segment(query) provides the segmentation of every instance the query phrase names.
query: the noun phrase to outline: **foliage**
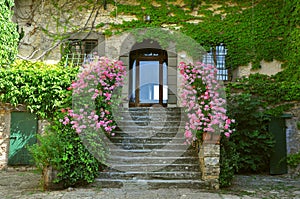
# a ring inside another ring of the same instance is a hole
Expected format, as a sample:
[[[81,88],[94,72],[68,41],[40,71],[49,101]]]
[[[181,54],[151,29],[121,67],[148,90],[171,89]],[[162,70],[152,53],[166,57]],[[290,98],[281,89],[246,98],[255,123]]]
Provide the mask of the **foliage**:
[[[269,168],[270,154],[274,145],[274,141],[272,135],[268,132],[268,128],[267,124],[269,119],[265,113],[261,109],[263,103],[254,96],[250,94],[241,93],[230,96],[227,101],[228,103],[228,110],[230,117],[236,118],[236,131],[231,137],[231,141],[235,143],[235,149],[239,155],[238,163],[240,172],[264,172]]]
[[[31,153],[34,160],[34,164],[37,166],[38,170],[43,171],[44,168],[46,168],[51,165],[55,168],[58,168],[61,160],[61,157],[63,153],[64,144],[56,132],[52,132],[47,130],[47,132],[43,135],[37,135],[38,143],[28,147],[30,153]]]
[[[11,67],[4,69],[5,68],[0,69],[0,102],[9,103],[15,106],[18,104],[25,104],[30,112],[35,112],[40,118],[51,118],[56,110],[62,107],[66,107],[71,105],[71,93],[68,89],[71,83],[78,71],[78,68],[64,67],[57,65],[47,65],[41,62],[20,61],[18,59]]]
[[[272,61],[274,59],[283,61],[287,60],[288,48],[296,54],[297,44],[293,41],[300,41],[296,37],[298,29],[299,21],[297,13],[299,9],[299,5],[293,0],[294,3],[276,0],[271,2],[266,0],[254,1],[240,1],[236,0],[231,2],[224,0],[219,1],[211,0],[200,1],[190,0],[186,0],[185,4],[179,5],[175,4],[171,1],[160,1],[155,4],[151,1],[138,1],[139,5],[130,5],[126,3],[119,3],[116,10],[110,15],[115,16],[123,14],[128,15],[134,15],[138,20],[125,21],[121,24],[110,24],[110,28],[105,30],[111,34],[117,34],[135,28],[157,28],[166,27],[170,29],[178,29],[184,34],[193,39],[207,49],[212,45],[217,45],[221,43],[225,43],[228,50],[227,60],[226,61],[227,67],[235,68],[242,65],[246,65],[251,62],[254,69],[260,68],[260,60]],[[151,18],[151,22],[145,23],[144,18],[148,14]],[[290,34],[294,35],[292,43],[291,41]],[[192,21],[201,21],[199,24]]]
[[[50,133],[44,137],[40,137],[40,143],[31,148],[32,153],[37,165],[42,169],[46,168],[50,165],[59,171],[58,178],[55,182],[63,182],[65,186],[70,186],[92,182],[98,173],[99,166],[105,162],[107,152],[106,147],[103,141],[103,132],[97,130],[102,129],[109,133],[115,128],[115,123],[113,120],[111,111],[113,107],[113,92],[123,85],[125,73],[125,68],[120,61],[112,61],[104,57],[101,57],[86,65],[84,67],[78,75],[78,79],[72,83],[68,89],[73,91],[72,101],[73,103],[73,109],[68,108],[62,108],[60,113],[56,113],[53,121],[50,127]]]
[[[39,136],[39,142],[31,147],[29,149],[32,154],[36,164],[38,168],[42,170],[50,166],[51,166],[58,171],[57,178],[53,181],[56,183],[63,183],[65,187],[71,186],[75,186],[93,182],[95,178],[98,174],[99,166],[106,161],[103,159],[96,158],[90,153],[77,133],[76,134],[70,125],[62,125],[58,118],[51,123],[47,135]],[[100,153],[104,156],[106,150],[99,150],[98,153]]]
[[[238,170],[240,166],[239,163],[239,155],[236,150],[237,148],[236,143],[231,140],[231,138],[228,138],[223,135],[221,136],[220,147],[220,171],[219,182],[221,187],[228,187],[231,185],[233,178],[235,174]]]
[[[187,108],[188,115],[188,121],[185,127],[185,136],[188,141],[198,139],[202,140],[202,134],[205,132],[212,134],[223,134],[228,138],[233,131],[229,126],[235,121],[229,118],[226,114],[226,110],[224,106],[226,102],[222,95],[222,89],[219,83],[216,78],[217,70],[214,66],[202,64],[203,63],[196,63],[196,65],[190,64],[186,64],[182,61],[179,66],[180,73],[182,74],[182,87],[183,89],[181,97],[182,97],[182,105]]]
[[[236,82],[232,82],[227,85],[227,95],[231,95],[232,93],[241,92],[248,95],[255,97],[256,101],[260,103],[261,108],[265,110],[267,114],[275,116],[281,115],[285,111],[289,110],[291,108],[294,101],[300,101],[300,68],[294,68],[288,67],[281,72],[277,73],[276,75],[270,76],[259,74],[253,74],[246,78],[247,77],[240,79]]]
[[[17,31],[16,24],[12,22],[12,9],[14,5],[14,0],[0,0],[0,67],[6,66],[5,67],[9,66],[9,64],[13,62],[17,54],[17,48],[19,37],[19,35]]]
[[[300,151],[297,153],[293,154],[289,154],[287,157],[287,164],[292,167],[296,167],[300,165]]]

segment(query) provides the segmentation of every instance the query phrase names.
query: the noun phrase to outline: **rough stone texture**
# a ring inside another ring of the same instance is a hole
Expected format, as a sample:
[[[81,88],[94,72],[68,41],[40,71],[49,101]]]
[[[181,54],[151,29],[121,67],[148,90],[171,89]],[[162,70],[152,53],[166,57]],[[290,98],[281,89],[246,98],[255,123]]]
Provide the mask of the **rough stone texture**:
[[[99,188],[92,185],[88,187],[70,187],[64,190],[47,192],[43,191],[39,181],[41,179],[41,175],[36,172],[24,172],[12,171],[10,172],[0,171],[0,198],[41,199],[72,199],[76,198],[85,199],[117,199],[141,199],[146,198],[150,199],[157,198],[163,199],[167,198],[180,199],[200,199],[204,198],[215,199],[223,199],[221,198],[232,199],[273,198],[288,199],[295,199],[300,197],[300,183],[299,179],[292,179],[286,176],[260,176],[256,175],[248,176],[235,176],[234,182],[232,187],[225,189],[215,190],[211,191],[198,189],[180,188],[181,189],[171,187],[167,188],[149,189],[141,184],[137,185],[131,185],[121,188]]]
[[[286,119],[286,131],[287,149],[287,154],[294,154],[300,151],[300,129],[297,127],[300,126],[300,105],[299,103],[295,105],[288,113],[292,115],[292,118],[290,118]],[[289,173],[293,176],[300,176],[300,165],[297,165],[299,166],[295,168],[289,167]]]
[[[281,65],[282,63],[278,61],[275,60],[271,62],[267,62],[263,60],[263,61],[260,62],[261,68],[256,70],[252,70],[252,64],[250,63],[246,66],[241,66],[234,71],[233,78],[247,77],[248,76],[251,74],[258,73],[268,75],[273,75],[281,71],[282,71]]]
[[[41,135],[45,133],[46,130],[48,125],[50,125],[49,121],[45,120],[38,120],[38,134],[42,134]]]
[[[199,146],[199,151],[198,155],[199,157],[200,169],[202,173],[202,180],[204,180],[210,183],[211,188],[218,189],[219,189],[219,182],[218,182],[220,171],[220,165],[219,161],[220,157],[220,145],[218,144],[205,144],[201,143]]]
[[[8,156],[9,138],[9,128],[10,120],[9,113],[3,110],[0,110],[0,170],[2,170],[6,168],[8,159],[7,160]]]

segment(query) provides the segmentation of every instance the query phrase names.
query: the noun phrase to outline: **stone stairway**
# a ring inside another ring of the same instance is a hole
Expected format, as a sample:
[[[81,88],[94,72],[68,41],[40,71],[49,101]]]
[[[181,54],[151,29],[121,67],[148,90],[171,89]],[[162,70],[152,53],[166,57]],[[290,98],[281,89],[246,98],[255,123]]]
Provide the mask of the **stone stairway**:
[[[204,188],[205,184],[201,179],[201,174],[199,170],[199,165],[196,150],[192,147],[185,144],[184,133],[185,115],[180,108],[161,108],[132,108],[115,111],[114,116],[116,119],[118,126],[114,136],[111,137],[108,144],[110,152],[107,162],[109,166],[105,171],[101,172],[96,180],[96,184],[102,187],[120,187],[130,185],[142,185],[148,188],[177,187]]]

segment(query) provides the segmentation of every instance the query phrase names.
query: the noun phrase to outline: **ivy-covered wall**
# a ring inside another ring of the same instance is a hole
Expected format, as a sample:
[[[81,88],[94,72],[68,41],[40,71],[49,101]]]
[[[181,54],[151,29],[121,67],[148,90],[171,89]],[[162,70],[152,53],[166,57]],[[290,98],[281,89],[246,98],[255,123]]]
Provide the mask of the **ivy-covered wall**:
[[[34,60],[39,59],[58,62],[63,54],[63,45],[71,38],[91,38],[98,34],[105,37],[105,42],[111,37],[133,29],[142,28],[162,28],[177,31],[193,39],[207,50],[212,46],[224,43],[228,50],[226,64],[228,68],[236,69],[236,76],[250,75],[250,73],[263,72],[272,76],[254,74],[227,85],[228,93],[232,93],[236,91],[243,93],[261,104],[260,108],[272,115],[278,115],[291,109],[292,105],[300,101],[300,56],[299,52],[300,40],[300,4],[298,0],[229,0],[157,0],[153,1],[147,0],[125,0],[117,1],[109,0],[103,1],[81,0],[51,0],[47,1],[41,0],[15,0],[15,11],[14,20],[18,25],[21,38],[19,48],[19,58]],[[298,140],[300,129],[295,127],[299,124],[299,112],[295,111],[292,119],[288,121],[289,129],[294,129],[294,134],[298,138],[293,140]],[[108,52],[116,53],[119,49],[111,48]],[[145,16],[149,16],[150,20],[145,21]],[[299,150],[299,145],[293,151]],[[154,33],[152,37],[158,37]],[[121,41],[116,39],[115,43]],[[105,44],[104,48],[109,49]]]
[[[253,69],[260,69],[262,60],[269,62],[276,60],[289,64],[294,57],[297,40],[296,39],[298,30],[297,1],[293,0],[287,1],[277,0],[273,1],[263,0],[252,0],[244,1],[234,0],[230,1],[222,0],[187,0],[183,1],[175,0],[163,1],[159,0],[153,1],[136,0],[126,1],[100,1],[78,0],[72,2],[63,0],[57,1],[29,1],[16,0],[15,20],[20,26],[19,31],[24,33],[20,48],[20,56],[32,58],[42,58],[48,54],[48,59],[59,59],[59,46],[79,32],[97,31],[104,34],[108,37],[112,35],[136,28],[153,27],[159,27],[177,30],[192,38],[208,50],[211,45],[226,44],[228,51],[226,66],[234,69],[240,66],[247,66],[250,62]],[[151,21],[145,23],[144,19],[148,14]]]

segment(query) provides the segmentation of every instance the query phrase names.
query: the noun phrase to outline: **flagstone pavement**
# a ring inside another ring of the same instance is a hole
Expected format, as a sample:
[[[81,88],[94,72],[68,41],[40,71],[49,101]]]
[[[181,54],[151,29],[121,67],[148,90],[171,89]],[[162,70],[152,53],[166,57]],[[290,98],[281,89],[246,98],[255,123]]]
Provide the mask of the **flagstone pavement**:
[[[296,198],[300,199],[300,178],[291,178],[287,175],[283,176],[256,175],[248,176],[236,176],[232,187],[228,189],[214,190],[202,190],[185,188],[183,189],[170,188],[156,189],[149,190],[145,185],[139,186],[129,184],[121,188],[101,189],[103,188],[90,186],[85,188],[70,188],[59,191],[42,191],[40,181],[40,176],[37,172],[31,171],[0,171],[0,199],[71,199],[75,198],[86,199],[150,199],[199,199],[203,198],[214,199],[241,199],[264,198]]]

